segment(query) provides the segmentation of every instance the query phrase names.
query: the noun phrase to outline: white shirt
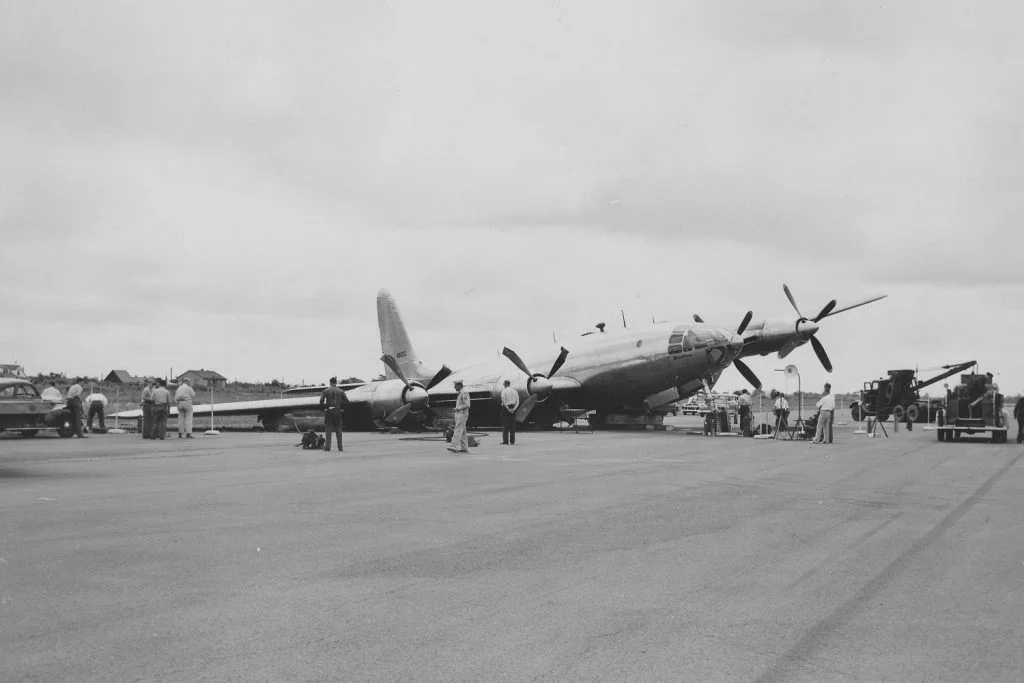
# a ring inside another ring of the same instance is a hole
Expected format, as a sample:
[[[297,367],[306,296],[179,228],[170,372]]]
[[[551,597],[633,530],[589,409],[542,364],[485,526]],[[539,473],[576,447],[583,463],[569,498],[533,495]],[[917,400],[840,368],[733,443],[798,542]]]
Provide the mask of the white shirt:
[[[823,410],[834,411],[835,407],[835,399],[832,394],[828,394],[823,396],[816,404],[816,406],[819,410]]]
[[[501,395],[501,405],[511,412],[515,411],[519,404],[519,395],[517,391],[510,386],[503,388]]]
[[[195,399],[195,392],[193,388],[186,384],[182,384],[176,389],[175,396],[175,402],[186,400],[191,401]]]
[[[100,401],[105,408],[108,403],[107,398],[102,394],[98,392],[94,392],[85,398],[84,401],[85,404],[90,404],[94,401]]]
[[[60,391],[60,390],[53,386],[48,386],[41,392],[41,398],[45,400],[59,403],[63,401],[63,396]]]
[[[786,410],[790,408],[789,407],[788,400],[784,397],[780,397],[776,399],[774,406],[776,410],[777,409]]]
[[[84,389],[80,385],[76,383],[68,389],[67,398],[70,399],[77,396],[80,397]]]

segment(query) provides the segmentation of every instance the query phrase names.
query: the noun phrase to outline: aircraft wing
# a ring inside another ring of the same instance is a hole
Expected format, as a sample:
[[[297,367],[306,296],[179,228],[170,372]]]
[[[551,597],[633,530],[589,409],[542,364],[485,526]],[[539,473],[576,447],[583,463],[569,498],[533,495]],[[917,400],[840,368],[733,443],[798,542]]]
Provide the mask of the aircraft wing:
[[[222,403],[212,405],[214,415],[243,415],[250,414],[255,415],[269,411],[280,411],[285,412],[296,409],[319,409],[319,395],[303,397]],[[135,409],[116,413],[115,417],[127,419],[138,418],[142,416],[142,409]],[[195,415],[209,414],[211,408],[210,404],[193,405],[193,411]],[[171,407],[170,416],[177,416],[177,407]]]

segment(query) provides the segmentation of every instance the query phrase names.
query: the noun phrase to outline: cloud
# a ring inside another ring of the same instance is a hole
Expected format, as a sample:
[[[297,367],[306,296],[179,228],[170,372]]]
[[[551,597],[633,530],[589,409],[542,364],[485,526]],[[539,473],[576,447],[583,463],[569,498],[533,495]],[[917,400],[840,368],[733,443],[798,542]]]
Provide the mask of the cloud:
[[[164,365],[216,367],[229,376],[323,377],[333,373],[375,375],[378,344],[373,303],[378,287],[392,289],[426,358],[465,363],[506,344],[528,347],[575,334],[602,320],[703,316],[733,324],[750,308],[761,318],[793,315],[780,290],[786,280],[807,309],[887,291],[890,299],[831,320],[821,333],[842,381],[852,386],[911,355],[985,354],[1012,376],[1020,375],[1005,341],[1019,333],[1005,303],[1020,293],[1022,130],[1021,48],[1013,30],[1017,6],[914,3],[853,8],[812,2],[591,3],[562,0],[524,3],[297,3],[285,9],[271,3],[9,3],[0,10],[0,171],[1,287],[0,315],[14,321],[0,341],[31,368],[111,366],[152,373]],[[967,350],[950,331],[971,323],[995,329]],[[814,354],[803,348],[793,354],[815,383]],[[67,344],[80,333],[89,344]]]

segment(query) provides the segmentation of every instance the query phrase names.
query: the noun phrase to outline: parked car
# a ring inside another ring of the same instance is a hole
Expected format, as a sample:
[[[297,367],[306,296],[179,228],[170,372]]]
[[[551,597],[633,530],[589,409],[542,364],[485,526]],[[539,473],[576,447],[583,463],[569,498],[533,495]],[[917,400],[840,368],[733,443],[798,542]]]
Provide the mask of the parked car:
[[[36,387],[29,381],[8,376],[0,378],[0,432],[18,433],[26,437],[32,437],[42,430],[55,430],[63,438],[69,438],[74,432],[72,412],[63,404],[42,399]]]

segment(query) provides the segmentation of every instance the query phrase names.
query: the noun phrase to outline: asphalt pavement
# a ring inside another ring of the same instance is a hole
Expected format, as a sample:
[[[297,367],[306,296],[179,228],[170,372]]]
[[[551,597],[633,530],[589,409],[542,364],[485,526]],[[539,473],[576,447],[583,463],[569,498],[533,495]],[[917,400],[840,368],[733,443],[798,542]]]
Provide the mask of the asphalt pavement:
[[[142,680],[198,681],[253,680],[1024,681],[1024,446],[942,442],[922,428],[872,440],[839,426],[832,446],[667,432],[521,433],[517,447],[502,446],[492,432],[468,455],[451,455],[440,440],[403,435],[349,434],[344,453],[301,450],[295,434],[232,434],[150,442],[131,435],[94,435],[86,440],[0,439],[0,680]]]

